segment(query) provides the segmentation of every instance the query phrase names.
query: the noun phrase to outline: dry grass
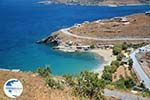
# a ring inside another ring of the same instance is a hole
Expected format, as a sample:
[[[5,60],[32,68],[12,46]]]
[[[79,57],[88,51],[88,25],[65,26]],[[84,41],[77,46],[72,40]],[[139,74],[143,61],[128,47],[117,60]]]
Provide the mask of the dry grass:
[[[4,94],[3,89],[3,84],[9,79],[14,78],[18,79],[22,82],[24,90],[23,91],[22,95],[16,99],[14,100],[90,100],[86,98],[84,98],[76,97],[72,95],[72,91],[71,88],[67,87],[64,87],[64,90],[52,89],[46,86],[45,81],[44,79],[36,74],[32,73],[17,72],[5,71],[0,71],[0,100],[13,100],[9,98]],[[105,97],[105,100],[119,100],[113,97]],[[59,80],[60,80],[63,78],[58,76],[59,77],[54,77]]]
[[[24,88],[23,92],[21,96],[16,99],[18,100],[77,100],[77,98],[71,95],[70,89],[68,88],[63,89],[65,90],[57,90],[56,88],[56,90],[48,88],[45,83],[45,80],[37,75],[32,73],[13,72],[7,71],[0,71],[0,100],[9,100],[11,99],[7,97],[3,92],[3,87],[4,81],[5,83],[8,79],[15,78],[19,79],[22,83]]]
[[[136,15],[131,15],[126,17],[128,22],[122,22],[114,20],[109,20],[111,19],[99,21],[95,21],[88,23],[80,25],[82,26],[76,27],[70,27],[72,28],[68,31],[79,36],[91,37],[98,38],[108,38],[106,39],[112,38],[110,39],[119,38],[150,38],[150,16],[148,16],[144,14],[134,14]],[[53,33],[53,35],[57,35],[57,37],[61,39],[63,42],[64,43],[68,41],[73,41],[74,44],[88,45],[97,44],[95,45],[104,44],[115,44],[127,42],[128,43],[139,43],[146,42],[150,43],[150,40],[144,41],[146,40],[140,40],[142,41],[136,40],[120,40],[112,41],[94,40],[82,39],[70,36],[65,34],[60,31],[56,31],[58,32]]]
[[[150,37],[150,16],[147,16],[143,14],[139,14],[135,15],[132,15],[127,17],[128,22],[120,22],[113,20],[106,20],[96,23],[97,22],[92,22],[88,24],[81,25],[80,27],[73,28],[69,31],[72,32],[74,34],[75,34],[83,36],[97,37],[104,38],[113,38],[117,37],[115,38],[122,37],[141,37],[139,38],[144,37]]]

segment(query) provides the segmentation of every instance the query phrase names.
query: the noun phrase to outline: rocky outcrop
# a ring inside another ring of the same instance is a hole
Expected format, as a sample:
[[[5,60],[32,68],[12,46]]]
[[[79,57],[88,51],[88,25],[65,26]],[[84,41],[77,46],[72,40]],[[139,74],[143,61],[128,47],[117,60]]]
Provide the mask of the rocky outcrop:
[[[43,43],[47,44],[51,44],[50,43],[55,45],[59,45],[59,44],[61,41],[59,37],[58,38],[57,34],[53,33],[53,34],[47,37],[40,40],[35,43],[39,44]]]

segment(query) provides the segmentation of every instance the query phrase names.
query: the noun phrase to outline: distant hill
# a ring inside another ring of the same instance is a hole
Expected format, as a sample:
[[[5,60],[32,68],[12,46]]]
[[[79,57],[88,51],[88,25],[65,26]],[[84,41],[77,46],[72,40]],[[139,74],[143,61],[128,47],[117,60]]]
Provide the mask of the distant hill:
[[[71,4],[76,4],[91,5],[119,5],[134,4],[144,4],[142,3],[146,4],[150,4],[150,0],[48,0],[51,1],[54,3],[58,3]]]

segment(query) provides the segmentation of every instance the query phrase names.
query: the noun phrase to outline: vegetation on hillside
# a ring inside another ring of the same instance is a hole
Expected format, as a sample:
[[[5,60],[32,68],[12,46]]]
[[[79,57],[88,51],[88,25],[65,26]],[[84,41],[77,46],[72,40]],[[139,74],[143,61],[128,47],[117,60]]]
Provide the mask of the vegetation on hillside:
[[[110,83],[112,80],[112,74],[116,71],[119,66],[119,61],[115,60],[116,61],[112,61],[111,65],[108,65],[104,67],[102,78],[106,81],[108,82],[106,83]]]
[[[107,66],[104,67],[104,69],[102,77],[107,83],[108,84],[114,84],[117,88],[122,89],[131,89],[134,85],[135,87],[135,81],[134,77],[124,77],[120,76],[120,79],[114,83],[112,83],[112,74],[116,72],[117,68],[122,65],[122,61],[123,57],[125,57],[123,53],[121,52],[124,51],[126,52],[128,48],[128,45],[130,44],[122,43],[124,44],[120,44],[114,45],[113,50],[113,54],[117,56],[115,57],[118,58],[114,61],[112,61],[111,65]],[[133,63],[132,59],[129,59],[128,62],[129,68],[128,66],[129,70],[131,70]]]
[[[51,73],[51,71],[49,67],[43,67],[45,68],[41,67],[39,68],[38,68],[36,72],[40,75],[40,76],[45,77],[49,76]]]
[[[44,78],[45,78],[46,82],[46,84],[50,87],[54,89],[63,89],[63,86],[60,81],[54,80],[52,76],[51,75],[51,71],[50,67],[42,67],[38,68],[36,72],[41,76]]]
[[[81,97],[88,98],[94,100],[102,100],[103,96],[103,92],[105,85],[104,81],[98,78],[98,74],[96,74],[92,72],[87,72],[89,71],[82,72],[76,77],[73,76],[68,74],[63,76],[63,77],[65,80],[65,82],[61,82],[63,81],[53,79],[53,78],[50,72],[50,69],[46,67],[41,68],[37,69],[37,73],[44,78],[45,78],[46,82],[46,84],[50,87],[54,89],[64,89],[64,86],[71,86],[69,87],[73,89],[74,96],[75,95]]]
[[[103,97],[103,90],[105,86],[105,85],[104,81],[98,78],[98,74],[96,74],[92,72],[84,71],[86,72],[81,72],[79,76],[77,78],[77,84],[75,84],[74,88],[73,86],[74,90],[73,88],[75,94],[80,96],[87,97],[91,99],[97,100],[101,100]]]
[[[117,60],[112,61],[110,65],[108,65],[104,66],[103,74],[102,75],[101,80],[98,76],[98,74],[91,72],[86,71],[82,72],[77,76],[73,76],[68,74],[63,76],[62,78],[64,79],[63,81],[61,80],[54,79],[51,74],[51,71],[49,67],[41,67],[37,69],[37,73],[44,78],[45,78],[46,82],[46,84],[50,87],[54,89],[64,89],[65,86],[67,86],[71,88],[74,95],[92,100],[101,100],[103,97],[103,92],[106,85],[107,88],[107,85],[111,85],[115,86],[115,88],[124,90],[131,89],[135,86],[136,86],[136,76],[133,74],[132,69],[133,62],[132,59],[128,59],[128,68],[131,74],[130,76],[125,76],[127,77],[120,76],[119,80],[112,82],[112,77],[113,73],[115,73],[119,67],[123,65],[122,62],[123,57],[125,57],[123,52],[122,54],[122,50],[123,51],[127,52],[128,47],[135,47],[135,49],[137,45],[139,46],[146,45],[144,44],[138,44],[134,45],[123,43],[125,44],[120,44],[114,45],[113,50],[113,54],[116,55]],[[142,85],[138,86],[144,89],[143,94],[143,96],[148,96],[150,93],[146,88],[145,90],[144,84]]]
[[[125,78],[121,77],[115,84],[119,89],[131,89],[134,85],[135,87],[135,84],[134,80],[130,77]]]

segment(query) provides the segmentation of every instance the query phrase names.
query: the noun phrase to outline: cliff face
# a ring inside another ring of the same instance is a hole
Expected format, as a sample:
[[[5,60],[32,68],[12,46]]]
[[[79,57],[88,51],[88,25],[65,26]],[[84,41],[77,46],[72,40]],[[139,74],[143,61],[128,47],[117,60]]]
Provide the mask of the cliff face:
[[[54,3],[60,3],[71,4],[69,3],[74,4],[78,4],[93,5],[119,5],[134,4],[140,4],[145,3],[146,4],[150,4],[150,0],[49,0],[52,1]]]

